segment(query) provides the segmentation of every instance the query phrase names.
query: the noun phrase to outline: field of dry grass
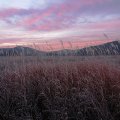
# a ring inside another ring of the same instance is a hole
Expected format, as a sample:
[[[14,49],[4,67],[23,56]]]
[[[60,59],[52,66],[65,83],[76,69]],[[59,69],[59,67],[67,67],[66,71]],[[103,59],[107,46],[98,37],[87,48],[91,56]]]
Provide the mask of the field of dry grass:
[[[50,58],[52,57],[42,58],[35,58],[29,57],[25,58],[17,57],[1,57],[0,60],[0,120],[120,120],[120,56],[112,56],[108,57],[60,57]]]

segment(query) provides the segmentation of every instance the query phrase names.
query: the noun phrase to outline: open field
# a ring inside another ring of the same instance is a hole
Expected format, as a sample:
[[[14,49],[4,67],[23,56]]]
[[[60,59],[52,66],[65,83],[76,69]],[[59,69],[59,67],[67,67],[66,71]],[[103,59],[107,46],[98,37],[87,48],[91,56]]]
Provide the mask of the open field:
[[[60,57],[26,57],[22,56],[20,57],[0,57],[0,116],[1,120],[119,120],[120,118],[120,56],[115,56],[83,57],[77,57],[79,56],[74,57],[70,56]]]

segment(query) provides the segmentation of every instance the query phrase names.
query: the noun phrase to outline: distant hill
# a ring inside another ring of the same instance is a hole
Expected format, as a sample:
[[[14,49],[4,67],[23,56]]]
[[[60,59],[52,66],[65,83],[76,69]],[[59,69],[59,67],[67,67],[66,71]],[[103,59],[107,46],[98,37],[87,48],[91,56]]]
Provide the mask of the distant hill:
[[[95,46],[92,46],[80,49],[74,50],[69,50],[69,49],[57,51],[47,53],[50,55],[55,55],[59,56],[59,55],[63,56],[68,55],[85,56],[91,56],[95,55],[93,56],[102,55],[120,55],[120,41],[112,41],[114,42],[110,42],[103,44]]]
[[[111,42],[99,45],[95,46],[93,46],[89,47],[78,50],[77,49],[76,55],[89,55],[89,56],[93,55],[97,56],[95,55],[120,55],[120,41],[115,41]]]
[[[80,49],[73,50],[67,49],[57,51],[47,52],[37,50],[32,48],[20,46],[18,46],[14,48],[1,48],[0,51],[0,56],[22,56],[20,55],[29,56],[43,55],[52,56],[63,56],[68,55],[83,56],[90,56],[105,55],[120,55],[120,41],[112,41],[114,42],[110,42],[103,44],[95,46],[92,46]]]
[[[30,56],[41,55],[45,54],[45,52],[39,51],[35,49],[27,47],[19,46],[18,46],[14,48],[1,48],[0,51],[0,56],[22,56],[22,55],[26,56]]]

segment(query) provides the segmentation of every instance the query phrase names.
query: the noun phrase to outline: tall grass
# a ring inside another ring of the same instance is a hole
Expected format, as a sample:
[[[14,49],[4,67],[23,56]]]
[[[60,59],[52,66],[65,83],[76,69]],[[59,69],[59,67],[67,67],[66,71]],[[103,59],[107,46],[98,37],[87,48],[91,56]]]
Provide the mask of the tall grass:
[[[20,62],[20,58],[16,58],[12,65],[8,61],[8,65],[6,65],[2,68],[0,78],[0,119],[3,120],[119,120],[120,118],[120,69],[113,66],[102,63],[95,61],[94,63],[89,60],[84,62],[80,61],[73,60],[71,61],[67,60],[66,62],[62,61],[57,61],[54,57],[54,61],[50,59],[47,59],[43,61],[35,63],[31,62],[28,63],[24,57],[24,64]]]

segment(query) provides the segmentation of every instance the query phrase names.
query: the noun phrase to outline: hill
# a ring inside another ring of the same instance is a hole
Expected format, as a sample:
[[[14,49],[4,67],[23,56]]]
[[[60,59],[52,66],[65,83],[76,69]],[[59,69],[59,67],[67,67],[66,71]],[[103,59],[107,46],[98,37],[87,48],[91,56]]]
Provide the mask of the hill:
[[[14,48],[1,48],[0,51],[0,56],[22,56],[20,55],[29,56],[43,55],[52,56],[63,56],[67,55],[71,56],[69,55],[75,56],[73,55],[78,56],[90,56],[105,55],[120,55],[120,41],[113,41],[111,42],[110,42],[103,44],[95,46],[92,46],[80,49],[72,50],[68,49],[64,49],[62,50],[49,52],[41,51],[31,48],[28,47],[18,46]]]
[[[0,49],[0,56],[19,56],[23,55],[28,56],[41,55],[42,55],[46,52],[39,51],[35,49],[27,47],[19,46],[18,46],[14,48],[4,48]]]
[[[58,55],[56,56],[62,55],[60,56],[70,55],[85,56],[91,56],[96,55],[94,56],[99,55],[120,55],[120,41],[114,41],[110,42],[103,44],[95,46],[92,46],[80,49],[72,50],[67,49],[58,51],[50,52],[49,51],[48,55]]]

